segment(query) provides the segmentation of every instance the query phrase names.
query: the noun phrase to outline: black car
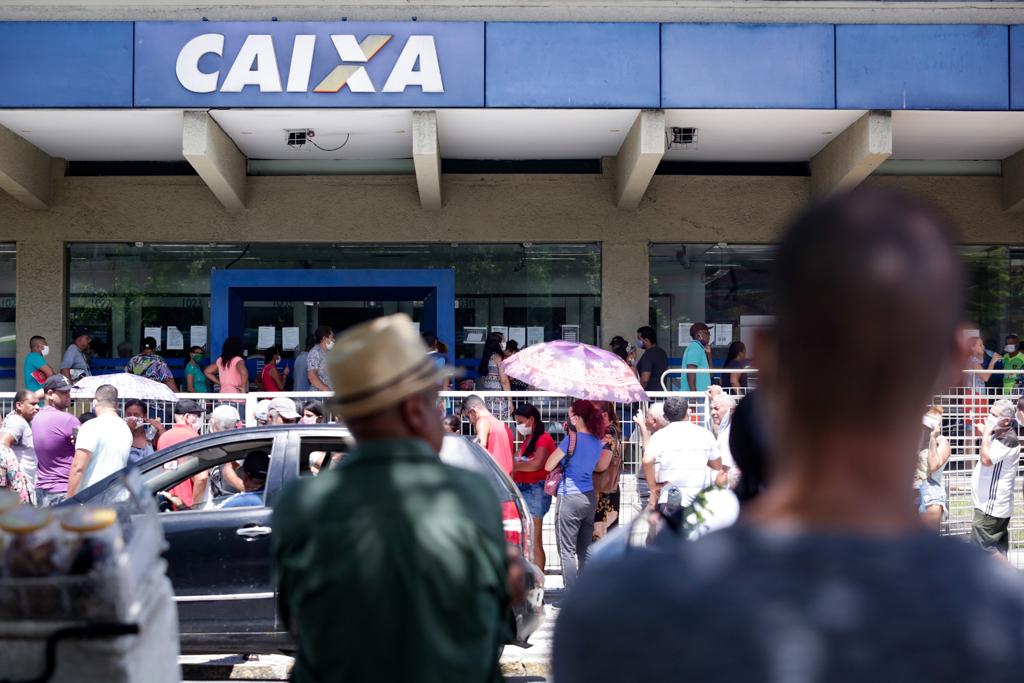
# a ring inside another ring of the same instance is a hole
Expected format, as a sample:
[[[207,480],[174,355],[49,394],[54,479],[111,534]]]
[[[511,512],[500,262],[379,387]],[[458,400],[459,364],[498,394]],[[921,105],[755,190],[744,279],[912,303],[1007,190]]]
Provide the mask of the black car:
[[[262,506],[219,508],[227,497],[211,498],[203,509],[161,512],[160,517],[169,547],[165,556],[178,607],[181,650],[186,653],[265,652],[290,649],[294,646],[277,612],[271,562],[271,519],[274,502],[284,486],[294,479],[315,475],[309,464],[337,462],[352,447],[348,430],[338,425],[288,425],[234,430],[199,437],[158,452],[138,463],[138,470],[151,493],[165,492],[200,472],[242,459],[253,450],[264,450],[271,456]],[[479,445],[461,436],[447,435],[440,458],[449,464],[481,473],[491,484],[501,502],[506,540],[518,547],[524,558],[532,558],[532,520],[515,485]],[[537,629],[543,614],[543,572],[527,561],[528,597],[514,612],[517,642],[523,643]],[[77,494],[69,503],[115,504],[124,497],[120,476],[113,475]]]

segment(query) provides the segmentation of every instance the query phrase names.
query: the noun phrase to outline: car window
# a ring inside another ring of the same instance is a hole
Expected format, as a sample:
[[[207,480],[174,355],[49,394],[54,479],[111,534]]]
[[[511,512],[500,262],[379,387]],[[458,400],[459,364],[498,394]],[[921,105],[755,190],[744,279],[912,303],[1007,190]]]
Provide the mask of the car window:
[[[302,436],[301,441],[299,463],[299,476],[315,476],[319,471],[337,466],[351,449],[351,444],[349,440],[340,436]]]
[[[265,438],[223,444],[189,453],[143,472],[143,479],[149,489],[156,495],[162,513],[175,513],[205,511],[227,508],[262,506],[265,500],[265,476],[262,482],[255,476],[248,476],[242,466],[248,456],[259,462],[259,453],[263,453],[267,464],[273,448],[273,438]],[[196,495],[196,489],[205,473],[205,490]]]

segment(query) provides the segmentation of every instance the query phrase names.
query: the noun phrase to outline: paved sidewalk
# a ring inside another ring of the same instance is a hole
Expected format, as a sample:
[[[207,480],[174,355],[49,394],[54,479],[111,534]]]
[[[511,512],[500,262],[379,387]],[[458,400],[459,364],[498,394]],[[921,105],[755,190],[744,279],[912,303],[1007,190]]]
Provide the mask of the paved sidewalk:
[[[555,625],[563,592],[561,575],[547,575],[546,580],[545,603],[545,618],[538,630],[531,636],[529,646],[525,648],[511,645],[505,647],[501,661],[502,671],[508,682],[525,683],[539,683],[550,678],[550,659]],[[293,658],[283,655],[191,655],[179,657],[184,681],[287,681],[293,664]]]

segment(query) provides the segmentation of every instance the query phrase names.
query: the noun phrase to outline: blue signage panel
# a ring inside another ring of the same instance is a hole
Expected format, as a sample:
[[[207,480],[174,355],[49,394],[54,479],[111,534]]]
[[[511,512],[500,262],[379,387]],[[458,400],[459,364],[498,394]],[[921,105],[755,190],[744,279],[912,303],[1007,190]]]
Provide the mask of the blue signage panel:
[[[1009,104],[1008,27],[991,25],[839,25],[836,29],[837,107],[843,109],[881,108],[885,109],[1006,110]]]
[[[135,107],[254,107],[290,108],[479,107],[484,105],[484,25],[479,22],[138,22],[135,33]]]
[[[132,46],[133,24],[129,22],[0,22],[0,107],[40,108],[53,107],[107,107],[116,108],[132,106]]]
[[[817,24],[662,24],[661,61],[662,106],[668,108],[833,108],[835,104],[834,26]]]
[[[606,108],[651,108],[660,106],[659,61],[659,25],[640,23],[487,23],[486,59],[487,107]]]
[[[1010,108],[1016,110],[1024,109],[1024,26],[1016,25],[1010,27],[1009,39],[1010,43]]]

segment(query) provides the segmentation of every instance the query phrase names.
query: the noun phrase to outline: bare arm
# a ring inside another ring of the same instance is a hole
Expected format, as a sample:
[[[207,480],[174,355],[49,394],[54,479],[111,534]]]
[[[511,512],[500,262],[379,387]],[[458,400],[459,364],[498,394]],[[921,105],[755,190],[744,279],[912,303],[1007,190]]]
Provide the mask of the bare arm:
[[[686,380],[690,391],[697,391],[697,377],[696,373],[688,373],[686,376]],[[689,369],[697,369],[696,365],[691,364],[686,366],[688,370]]]
[[[240,389],[241,393],[247,393],[249,386],[249,375],[247,367],[244,361],[240,361],[240,365],[239,369],[241,385]]]
[[[729,383],[731,387],[737,389],[741,388],[741,374],[734,372],[729,374]]]
[[[92,455],[90,451],[82,449],[76,449],[69,474],[67,496],[72,497],[77,493],[84,477],[84,472],[90,462]]]
[[[603,472],[609,468],[613,454],[610,449],[603,449],[598,461],[595,466],[594,472]]]
[[[71,369],[69,368],[64,368],[66,369],[61,369],[61,374],[70,381],[71,381]]]
[[[171,377],[164,381],[164,384],[170,388],[172,392],[178,393],[178,388],[176,382],[173,377]]]
[[[307,372],[308,379],[311,386],[320,391],[331,391],[320,379],[316,369],[312,369]]]
[[[928,459],[929,475],[930,475],[942,469],[948,460],[951,454],[951,447],[949,441],[944,437],[933,434],[930,439]]]
[[[219,370],[215,362],[205,367],[203,373],[212,384],[219,384]]]
[[[9,448],[13,446],[15,442],[15,438],[13,434],[9,432],[3,432],[0,435],[0,445]]]
[[[193,508],[200,508],[205,502],[209,480],[209,471],[205,470],[197,474],[192,477],[193,487]]]
[[[723,466],[721,457],[709,460],[707,464],[709,468],[714,470],[721,471],[725,471],[728,469]]]
[[[514,471],[522,471],[531,472],[540,470],[546,462],[549,455],[548,449],[538,446],[528,460],[522,461],[514,462]]]
[[[993,355],[987,368],[990,371],[994,368],[995,364],[1001,360],[1001,356],[998,354],[993,354]],[[979,372],[977,375],[982,382],[987,382],[990,378],[992,374],[991,372]],[[981,364],[977,364],[977,370],[982,368]]]
[[[985,466],[990,467],[994,464],[990,457],[991,437],[991,426],[986,425],[980,449],[980,461]]]
[[[544,466],[544,469],[549,472],[554,470],[565,456],[565,453],[559,448],[556,449],[548,458]]]
[[[483,423],[476,426],[477,438],[478,443],[485,448],[488,440],[490,429],[490,424],[484,420]]]
[[[503,390],[507,392],[511,391],[510,382],[504,371],[502,364],[503,359],[495,355],[496,356],[491,357],[496,359],[496,366],[498,370],[499,380]]]
[[[651,371],[644,371],[639,374],[639,381],[642,387],[647,387],[651,378]]]
[[[221,472],[224,482],[239,491],[244,491],[244,484],[235,469],[233,462],[229,461],[221,465]]]
[[[191,373],[186,373],[185,379],[186,383],[186,389],[187,393],[195,393],[194,378]]]

